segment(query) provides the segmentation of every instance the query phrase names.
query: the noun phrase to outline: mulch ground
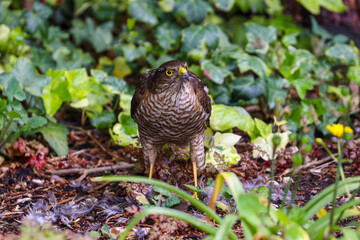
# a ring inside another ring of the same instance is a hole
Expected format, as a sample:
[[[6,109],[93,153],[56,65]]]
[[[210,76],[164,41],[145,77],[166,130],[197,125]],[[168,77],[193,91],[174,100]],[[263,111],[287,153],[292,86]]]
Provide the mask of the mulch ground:
[[[27,162],[28,157],[18,157],[10,161],[5,161],[0,169],[0,234],[19,234],[22,220],[26,218],[40,223],[50,221],[59,229],[67,229],[80,234],[93,231],[102,233],[101,239],[108,239],[103,226],[107,224],[109,231],[116,234],[124,230],[129,220],[142,208],[142,197],[148,200],[154,197],[154,191],[144,184],[136,184],[112,182],[92,182],[91,177],[106,175],[144,175],[142,161],[136,162],[141,156],[140,150],[128,147],[122,148],[108,143],[110,137],[95,130],[72,130],[69,135],[70,154],[63,158],[47,156],[45,165],[41,170],[35,171]],[[159,239],[159,235],[180,239],[200,239],[206,236],[202,232],[184,223],[159,216],[153,216],[140,224],[137,232],[132,233],[135,239]],[[303,170],[301,181],[295,201],[296,205],[303,205],[322,190],[334,182],[336,171],[336,165],[329,160],[321,164],[315,164],[308,168]],[[154,178],[176,185],[190,192],[184,185],[193,185],[191,164],[184,161],[173,161],[172,158],[182,158],[184,151],[173,149],[162,152],[155,169]],[[254,178],[266,185],[269,180],[270,163],[245,157],[251,155],[251,146],[242,143],[237,146],[243,159],[238,165],[228,169],[238,175],[244,186],[254,184]],[[288,156],[277,162],[276,173],[276,181],[284,187],[283,180],[290,174],[292,158]],[[347,177],[359,175],[359,168],[356,164],[344,163],[344,170]],[[328,156],[316,145],[313,150],[311,161],[316,162]],[[181,202],[176,208],[189,212],[200,217],[205,217],[186,203]],[[201,187],[207,187],[208,177],[215,177],[216,173],[208,173],[199,180]],[[242,238],[242,233],[240,224],[236,224],[234,231]],[[83,167],[91,171],[83,173]],[[99,171],[103,167],[108,167],[103,171]],[[111,168],[118,165],[117,169]],[[61,169],[66,172],[57,171]]]

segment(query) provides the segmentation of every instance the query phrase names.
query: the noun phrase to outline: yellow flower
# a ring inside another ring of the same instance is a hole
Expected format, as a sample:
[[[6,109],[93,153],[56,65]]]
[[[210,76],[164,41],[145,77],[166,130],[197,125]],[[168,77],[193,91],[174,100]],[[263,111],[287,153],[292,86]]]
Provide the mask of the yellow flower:
[[[327,126],[327,130],[329,131],[335,136],[339,138],[341,138],[343,136],[344,132],[344,126],[341,124],[333,124],[332,126],[328,125]]]
[[[353,133],[353,131],[350,127],[346,126],[344,130],[346,134],[347,133]]]

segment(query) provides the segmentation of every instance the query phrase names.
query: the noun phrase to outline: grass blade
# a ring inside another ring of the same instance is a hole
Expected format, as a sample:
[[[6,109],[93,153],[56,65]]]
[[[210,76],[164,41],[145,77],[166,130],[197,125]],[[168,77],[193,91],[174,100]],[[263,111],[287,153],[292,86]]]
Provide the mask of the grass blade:
[[[239,217],[233,214],[230,214],[225,217],[216,234],[214,240],[223,240],[225,235],[226,236],[227,236],[229,232],[232,228],[233,224],[234,225],[238,218]]]
[[[136,215],[130,222],[123,233],[122,233],[118,239],[118,240],[122,240],[126,238],[129,233],[132,229],[134,227],[140,222],[142,218],[146,217],[153,214],[158,214],[163,215],[185,221],[186,222],[210,235],[214,236],[216,233],[217,229],[214,227],[202,221],[197,218],[183,212],[176,210],[167,208],[159,207],[150,207],[144,210],[143,210]]]

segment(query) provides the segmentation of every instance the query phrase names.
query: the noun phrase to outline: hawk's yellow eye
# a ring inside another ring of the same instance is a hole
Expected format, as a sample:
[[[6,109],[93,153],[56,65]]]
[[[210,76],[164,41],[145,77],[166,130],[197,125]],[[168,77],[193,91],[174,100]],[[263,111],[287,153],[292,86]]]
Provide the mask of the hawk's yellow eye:
[[[167,70],[166,71],[166,75],[168,76],[172,76],[174,74],[174,70],[169,69]]]

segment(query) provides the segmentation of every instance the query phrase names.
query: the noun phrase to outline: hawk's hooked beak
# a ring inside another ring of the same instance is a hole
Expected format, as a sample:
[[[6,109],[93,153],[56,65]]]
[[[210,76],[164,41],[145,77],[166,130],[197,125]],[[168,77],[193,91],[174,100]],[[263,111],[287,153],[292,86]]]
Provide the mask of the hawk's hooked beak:
[[[185,68],[181,68],[179,72],[181,78],[187,80],[189,80],[189,75],[186,69]]]

